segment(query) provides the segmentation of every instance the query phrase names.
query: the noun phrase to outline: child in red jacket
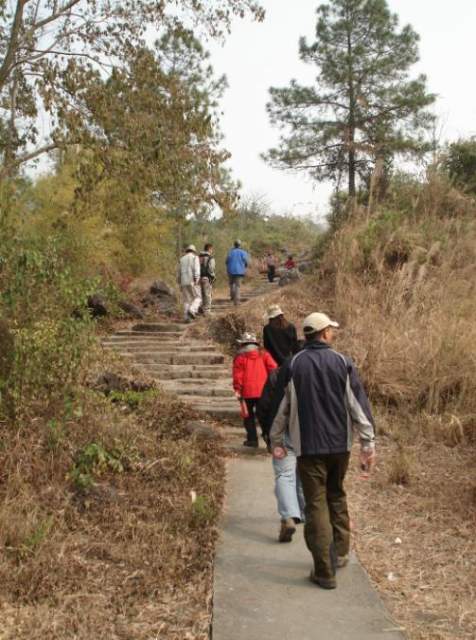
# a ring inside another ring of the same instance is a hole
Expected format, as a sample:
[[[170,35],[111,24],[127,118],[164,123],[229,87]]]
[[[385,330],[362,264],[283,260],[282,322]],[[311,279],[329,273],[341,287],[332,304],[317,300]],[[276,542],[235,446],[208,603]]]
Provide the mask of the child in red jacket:
[[[233,387],[238,398],[245,400],[248,416],[243,419],[247,434],[247,438],[243,444],[250,447],[258,447],[258,438],[256,426],[256,408],[269,374],[273,369],[277,368],[277,364],[268,352],[259,348],[259,344],[255,335],[251,333],[244,333],[237,342],[240,346],[239,352],[235,357],[233,363]]]

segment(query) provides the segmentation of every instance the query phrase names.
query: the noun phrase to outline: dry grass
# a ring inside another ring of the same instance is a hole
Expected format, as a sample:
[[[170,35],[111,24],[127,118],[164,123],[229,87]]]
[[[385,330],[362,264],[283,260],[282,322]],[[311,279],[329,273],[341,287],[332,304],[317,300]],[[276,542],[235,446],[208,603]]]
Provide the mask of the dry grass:
[[[476,540],[474,534],[476,523],[475,482],[473,470],[476,462],[476,451],[467,447],[448,448],[443,442],[432,442],[422,437],[414,438],[407,432],[406,452],[411,461],[405,470],[411,480],[406,484],[389,482],[400,455],[399,447],[392,438],[380,437],[377,469],[370,481],[359,480],[357,472],[349,478],[350,503],[354,527],[354,544],[359,556],[394,617],[405,630],[410,640],[473,640],[476,636]],[[402,426],[394,417],[393,429],[398,432]],[[385,416],[380,416],[379,422],[386,421]]]
[[[215,525],[222,497],[224,473],[219,443],[192,436],[184,429],[185,422],[194,416],[189,410],[165,397],[146,401],[138,413],[130,413],[120,406],[114,410],[108,401],[86,393],[81,399],[81,417],[70,418],[52,432],[52,428],[40,418],[16,432],[4,430],[0,455],[0,634],[1,640],[65,639],[144,640],[158,637],[176,640],[208,638],[213,551],[216,534]],[[101,442],[106,450],[119,450],[123,471],[118,474],[108,470],[97,476],[95,486],[85,489],[76,488],[69,475],[78,451],[90,442]],[[192,489],[198,497],[196,503],[190,498]]]

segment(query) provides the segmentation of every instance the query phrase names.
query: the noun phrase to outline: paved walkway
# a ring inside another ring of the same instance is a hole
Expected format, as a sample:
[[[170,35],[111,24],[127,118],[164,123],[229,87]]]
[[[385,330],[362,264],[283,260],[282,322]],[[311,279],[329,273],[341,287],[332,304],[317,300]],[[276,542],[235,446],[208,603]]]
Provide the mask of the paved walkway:
[[[130,330],[118,332],[104,339],[103,346],[114,350],[158,380],[162,387],[196,409],[220,421],[226,437],[227,447],[242,456],[229,462],[229,476],[222,538],[218,550],[216,565],[212,638],[218,640],[398,640],[403,637],[392,622],[363,570],[353,557],[349,566],[339,571],[337,590],[325,591],[309,582],[310,555],[305,548],[300,528],[291,544],[277,543],[278,520],[273,492],[273,479],[270,457],[261,455],[264,451],[242,447],[244,432],[239,415],[239,408],[232,392],[230,363],[211,341],[190,338],[185,331],[189,326],[179,323],[139,323]],[[263,281],[246,293],[243,301],[250,300],[272,290],[272,286]],[[215,313],[222,313],[233,309],[228,298],[215,299]]]
[[[348,566],[338,571],[338,588],[327,592],[307,580],[311,565],[310,555],[305,546],[300,525],[291,544],[278,544],[277,537],[279,519],[276,513],[271,462],[269,458],[251,459],[236,459],[229,462],[227,495],[221,540],[217,552],[214,589],[213,640],[400,640],[404,637],[389,616],[364,571],[353,556]]]

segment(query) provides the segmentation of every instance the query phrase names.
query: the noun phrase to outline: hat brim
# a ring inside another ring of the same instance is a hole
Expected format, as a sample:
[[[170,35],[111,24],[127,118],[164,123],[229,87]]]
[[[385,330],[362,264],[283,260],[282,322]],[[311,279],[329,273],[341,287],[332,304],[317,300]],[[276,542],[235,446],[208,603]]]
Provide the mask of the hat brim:
[[[310,326],[305,326],[303,329],[304,335],[308,335],[321,332],[330,327],[335,328],[339,328],[340,324],[334,321],[331,321],[323,327],[318,329],[318,328]]]
[[[272,313],[268,314],[267,315],[268,319],[270,320],[278,317],[284,315],[284,312],[280,309]]]

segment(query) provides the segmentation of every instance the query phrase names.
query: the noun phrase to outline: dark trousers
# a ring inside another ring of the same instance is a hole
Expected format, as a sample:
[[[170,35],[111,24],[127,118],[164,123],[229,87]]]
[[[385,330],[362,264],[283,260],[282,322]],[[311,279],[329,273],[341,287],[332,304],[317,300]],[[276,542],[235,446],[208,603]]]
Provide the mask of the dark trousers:
[[[256,408],[260,398],[253,398],[251,399],[245,399],[246,404],[248,409],[249,417],[244,419],[244,426],[246,430],[247,434],[247,441],[258,442],[257,425]]]
[[[298,468],[303,488],[305,500],[305,523],[304,532],[306,544],[313,557],[315,576],[329,580],[335,578],[336,562],[336,556],[344,556],[349,553],[350,543],[350,525],[346,495],[343,484],[349,462],[350,453],[314,456],[302,456],[298,458]]]
[[[273,265],[269,265],[267,268],[267,275],[269,282],[273,282],[276,274],[276,267]]]

